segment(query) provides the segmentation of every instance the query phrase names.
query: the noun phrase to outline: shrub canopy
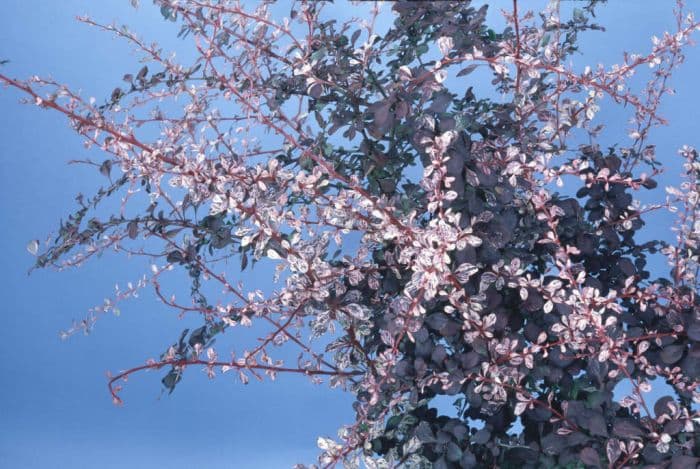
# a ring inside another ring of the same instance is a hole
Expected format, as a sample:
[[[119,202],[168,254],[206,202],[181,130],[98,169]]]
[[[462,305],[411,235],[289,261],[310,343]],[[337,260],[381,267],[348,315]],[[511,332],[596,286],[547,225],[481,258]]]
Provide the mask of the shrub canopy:
[[[652,127],[665,122],[656,110],[699,22],[677,5],[677,30],[655,37],[647,54],[626,54],[617,66],[579,66],[578,41],[582,32],[603,29],[594,23],[595,2],[577,4],[569,16],[556,3],[535,15],[514,0],[502,28],[486,24],[487,7],[466,2],[392,2],[393,22],[385,32],[378,29],[379,8],[373,5],[370,18],[339,23],[324,2],[295,3],[288,18],[273,18],[270,1],[252,5],[229,1],[155,0],[164,17],[181,25],[180,35],[196,47],[196,58],[184,64],[125,28],[84,21],[133,43],[148,64],[123,76],[124,82],[102,103],[87,99],[54,81],[37,77],[22,82],[0,73],[0,81],[29,95],[31,102],[66,115],[73,129],[104,152],[104,161],[91,161],[110,181],[91,198],[79,197],[79,206],[48,243],[29,243],[39,266],[75,267],[107,249],[148,258],[152,270],[67,332],[88,329],[117,303],[149,285],[164,304],[185,314],[201,314],[202,327],[184,332],[160,357],[110,378],[110,391],[118,404],[122,381],[138,370],[162,370],[164,387],[172,392],[189,367],[203,366],[211,376],[227,372],[244,382],[293,372],[346,389],[355,396],[356,421],[341,429],[337,439],[319,438],[319,466],[416,467],[695,467],[700,451],[697,429],[700,374],[700,314],[697,295],[700,162],[696,150],[684,146],[685,178],[681,189],[657,189],[654,178],[662,168],[649,139]],[[609,149],[600,147],[605,129],[596,116],[601,103],[626,105],[633,114],[628,133]],[[677,212],[676,239],[646,240],[640,232],[650,211],[669,210]],[[237,355],[212,343],[252,325],[264,333],[261,340]],[[257,263],[275,266],[271,293],[246,289],[245,278]],[[192,285],[189,300],[170,295],[160,281],[172,270],[186,270]],[[666,255],[671,271],[661,278],[648,270],[649,255]],[[442,416],[433,403],[437,396],[450,396],[457,410]],[[656,190],[659,204],[642,206],[635,197],[640,190]],[[650,402],[651,385],[666,382],[674,393]],[[102,201],[124,196],[124,211],[109,214]],[[285,363],[277,349],[298,348],[298,361]],[[621,400],[614,390],[625,382],[632,392]],[[636,90],[632,76],[639,74],[648,81]]]

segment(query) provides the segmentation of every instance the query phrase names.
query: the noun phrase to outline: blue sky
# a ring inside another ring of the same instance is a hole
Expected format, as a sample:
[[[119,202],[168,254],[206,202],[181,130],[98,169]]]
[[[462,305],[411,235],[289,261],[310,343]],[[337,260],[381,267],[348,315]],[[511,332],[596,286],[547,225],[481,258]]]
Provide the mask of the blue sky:
[[[11,468],[148,468],[152,467],[265,468],[289,467],[296,462],[313,462],[316,454],[316,435],[334,435],[338,426],[352,422],[351,397],[296,377],[281,376],[276,383],[252,383],[245,387],[222,376],[210,382],[204,374],[192,369],[173,395],[160,397],[160,374],[141,374],[130,380],[124,393],[125,407],[113,407],[106,389],[105,372],[140,364],[146,358],[159,355],[188,323],[143,293],[140,299],[123,304],[121,317],[104,317],[90,336],[76,336],[65,342],[59,340],[59,332],[112,292],[114,281],[124,284],[144,270],[144,263],[108,256],[81,269],[59,273],[47,270],[26,275],[33,260],[24,248],[29,240],[46,236],[73,207],[76,192],[90,193],[105,180],[91,168],[65,165],[68,160],[86,157],[82,144],[59,115],[17,103],[20,96],[12,90],[0,89],[0,213],[4,228],[0,233],[5,252],[0,293],[3,298],[0,352],[0,466]],[[0,59],[12,60],[1,71],[12,76],[50,75],[89,96],[106,97],[120,81],[122,74],[140,69],[137,58],[126,44],[75,21],[73,16],[86,13],[103,22],[117,21],[172,50],[186,49],[186,43],[175,38],[177,27],[163,20],[158,11],[146,0],[138,11],[131,8],[128,0],[4,0],[0,26]],[[650,36],[672,26],[671,1],[616,0],[601,9],[600,21],[610,32],[585,36],[582,62],[618,63],[623,50],[648,50]],[[698,145],[698,97],[695,81],[700,71],[700,49],[690,49],[685,64],[672,80],[678,94],[668,98],[661,112],[672,124],[653,133],[660,159],[673,162],[663,181],[676,184],[680,161],[675,150],[683,144]],[[613,122],[622,141],[628,112],[621,109],[603,108],[600,120]],[[660,216],[651,226],[647,234],[670,239],[669,218]],[[348,17],[353,8],[340,0],[337,14]],[[262,275],[250,281],[264,285],[268,279]],[[490,2],[498,8],[511,2]]]

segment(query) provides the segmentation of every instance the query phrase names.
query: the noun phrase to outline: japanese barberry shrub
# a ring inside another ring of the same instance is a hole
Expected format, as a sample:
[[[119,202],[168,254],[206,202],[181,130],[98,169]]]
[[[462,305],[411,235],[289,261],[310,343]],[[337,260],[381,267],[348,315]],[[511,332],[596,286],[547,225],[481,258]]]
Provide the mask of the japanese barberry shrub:
[[[698,297],[700,158],[692,147],[681,147],[685,171],[681,188],[658,188],[655,179],[665,162],[656,157],[649,131],[666,121],[656,112],[699,22],[677,4],[677,30],[655,37],[646,54],[624,54],[620,64],[583,66],[578,51],[580,35],[603,28],[595,23],[596,2],[553,3],[537,15],[523,10],[529,3],[513,0],[504,11],[505,27],[486,25],[488,7],[467,2],[395,2],[381,15],[377,4],[356,3],[369,11],[367,19],[339,22],[324,2],[295,3],[288,18],[273,16],[280,4],[199,0],[155,0],[164,17],[180,24],[184,44],[192,44],[195,58],[185,64],[125,28],[80,19],[132,43],[145,61],[103,103],[91,100],[54,81],[37,77],[22,81],[0,73],[0,82],[27,95],[33,104],[62,113],[87,144],[101,149],[106,159],[94,163],[111,182],[81,203],[49,243],[30,242],[37,266],[76,267],[107,249],[148,258],[151,268],[141,281],[116,295],[119,301],[150,285],[161,302],[186,314],[201,315],[202,326],[185,332],[159,358],[111,377],[110,390],[117,404],[123,380],[138,370],[161,370],[163,387],[172,392],[188,368],[199,367],[243,381],[294,372],[348,390],[355,398],[356,421],[340,429],[337,439],[319,438],[319,466],[468,468],[605,467],[692,468],[699,462],[700,308]],[[235,356],[211,343],[252,325],[263,331],[262,341]],[[677,213],[676,235],[654,241],[644,234],[645,219],[664,209]],[[257,262],[275,266],[273,293],[246,289],[245,276]],[[191,282],[191,300],[177,301],[160,283],[170,270],[185,270]],[[626,105],[632,123],[600,122],[596,115],[602,105]],[[108,300],[65,334],[90,327],[116,303]],[[124,196],[127,216],[102,209],[104,199]],[[298,347],[299,362],[289,364],[278,358],[277,347]],[[668,258],[669,272],[650,272],[651,256]],[[657,194],[657,204],[641,205],[636,195],[642,190]],[[441,395],[456,404],[450,416],[435,406]],[[670,394],[650,401],[650,389],[665,385]]]

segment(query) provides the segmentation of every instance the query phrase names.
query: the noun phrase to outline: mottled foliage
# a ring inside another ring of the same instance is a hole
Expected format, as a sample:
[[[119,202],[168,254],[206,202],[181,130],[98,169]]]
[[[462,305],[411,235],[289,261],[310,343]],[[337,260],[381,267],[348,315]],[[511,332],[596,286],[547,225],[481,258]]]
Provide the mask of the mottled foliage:
[[[362,3],[369,19],[338,22],[323,2],[294,3],[289,18],[274,19],[268,1],[254,6],[227,1],[155,0],[165,19],[180,23],[183,42],[193,44],[197,58],[184,65],[126,29],[82,20],[132,42],[149,64],[123,76],[124,82],[101,104],[83,98],[65,86],[37,77],[22,82],[0,74],[0,81],[29,95],[32,103],[64,113],[76,131],[108,157],[94,164],[111,182],[90,199],[79,197],[80,207],[47,244],[30,243],[39,266],[76,266],[107,249],[151,258],[151,272],[115,296],[121,300],[150,285],[163,303],[183,313],[202,315],[202,327],[185,331],[159,358],[110,378],[110,389],[117,403],[120,383],[137,370],[164,370],[163,386],[172,393],[189,367],[202,365],[211,376],[233,371],[242,382],[294,372],[347,389],[355,396],[356,421],[340,430],[337,439],[319,438],[320,466],[378,467],[653,467],[690,468],[700,461],[697,404],[700,400],[700,308],[697,292],[700,178],[700,157],[690,146],[680,149],[686,171],[682,187],[661,192],[654,178],[664,165],[655,156],[649,130],[665,122],[656,111],[698,23],[677,4],[677,30],[654,37],[648,54],[624,54],[621,64],[581,66],[579,35],[603,28],[595,23],[596,1],[561,10],[556,2],[535,15],[514,0],[503,29],[486,25],[488,7],[467,2],[395,2],[390,5],[391,25],[380,28],[379,6]],[[263,331],[260,340],[237,355],[214,348],[214,339],[237,333],[241,326]],[[676,235],[653,241],[644,234],[645,220],[661,209],[677,213]],[[605,99],[632,109],[626,135],[595,116]],[[244,276],[258,262],[275,266],[273,293],[247,290]],[[164,291],[160,278],[172,270],[186,270],[191,282],[190,299],[182,300]],[[111,298],[66,333],[91,328],[100,314],[116,307]],[[129,211],[105,215],[100,202],[119,193]],[[455,403],[454,413],[442,416],[434,401],[446,395]],[[667,256],[669,274],[648,268],[651,256]],[[650,403],[649,390],[665,382],[671,394]],[[297,363],[286,364],[277,349],[292,347],[300,354]],[[654,191],[660,203],[642,206],[636,191]],[[637,74],[648,81],[637,90],[630,79]],[[602,135],[619,143],[605,149]]]

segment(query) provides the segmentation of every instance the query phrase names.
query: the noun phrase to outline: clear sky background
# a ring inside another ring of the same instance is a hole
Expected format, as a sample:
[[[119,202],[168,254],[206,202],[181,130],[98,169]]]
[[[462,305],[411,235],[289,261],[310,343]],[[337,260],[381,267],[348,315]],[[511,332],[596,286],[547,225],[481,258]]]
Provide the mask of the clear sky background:
[[[0,242],[4,249],[0,311],[0,467],[15,468],[239,468],[244,469],[289,467],[296,462],[313,462],[317,453],[315,442],[317,435],[333,436],[340,425],[353,422],[350,396],[298,378],[281,376],[276,383],[254,383],[244,387],[223,375],[212,381],[193,368],[171,396],[160,396],[160,373],[138,374],[125,386],[125,407],[114,407],[107,392],[105,373],[136,365],[161,353],[182,329],[198,322],[180,319],[144,292],[140,299],[123,304],[121,317],[104,317],[90,336],[76,336],[63,343],[58,333],[113,291],[113,285],[136,279],[145,266],[142,260],[129,261],[109,255],[78,270],[57,273],[47,270],[25,275],[34,260],[24,248],[30,239],[45,237],[75,206],[73,199],[77,192],[89,194],[105,180],[92,168],[65,165],[68,160],[86,157],[82,144],[58,114],[18,103],[19,93],[0,88],[0,224]],[[130,8],[128,0],[3,0],[0,18],[0,59],[12,60],[1,71],[11,76],[50,75],[89,96],[106,97],[125,74],[141,68],[128,45],[75,21],[73,16],[88,13],[100,22],[126,24],[149,40],[158,40],[166,50],[183,50],[187,43],[175,38],[177,27],[165,21],[148,0],[137,10]],[[587,34],[577,63],[619,63],[622,50],[648,52],[651,35],[673,27],[672,0],[614,0],[600,8],[599,20],[609,32]],[[688,51],[687,62],[671,81],[678,94],[667,98],[661,112],[672,124],[652,134],[660,159],[671,162],[662,182],[677,184],[680,161],[675,150],[683,144],[700,146],[697,78],[700,74],[700,49]],[[599,115],[602,122],[613,122],[608,141],[625,141],[626,110],[607,107]],[[670,217],[656,217],[646,234],[670,239]],[[356,8],[340,0],[335,7],[339,17],[357,13]],[[511,2],[492,2],[494,15]],[[265,285],[269,280],[261,275],[248,285]],[[544,2],[521,2],[534,8]]]

